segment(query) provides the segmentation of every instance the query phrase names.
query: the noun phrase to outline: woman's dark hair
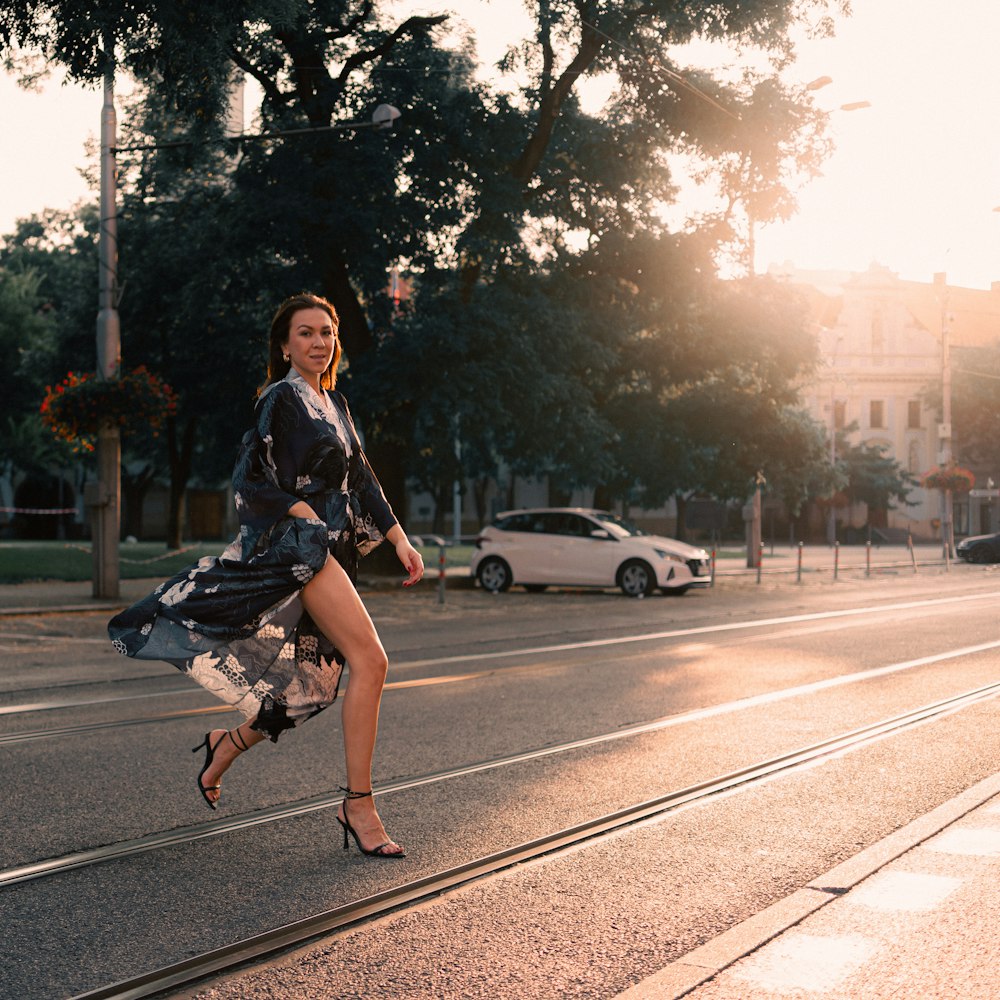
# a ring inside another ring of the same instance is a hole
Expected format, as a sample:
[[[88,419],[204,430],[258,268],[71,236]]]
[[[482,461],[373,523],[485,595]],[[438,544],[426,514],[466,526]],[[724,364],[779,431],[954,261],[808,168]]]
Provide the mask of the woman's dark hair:
[[[307,292],[303,292],[292,296],[281,303],[272,320],[269,338],[267,379],[258,391],[258,395],[268,386],[283,379],[288,373],[291,367],[290,361],[284,359],[284,346],[288,344],[292,318],[296,312],[306,309],[319,308],[329,315],[333,324],[335,335],[339,326],[339,319],[333,305],[323,297]],[[337,370],[342,352],[339,337],[335,341],[334,354],[330,365],[321,377],[321,386],[325,389],[335,388]]]

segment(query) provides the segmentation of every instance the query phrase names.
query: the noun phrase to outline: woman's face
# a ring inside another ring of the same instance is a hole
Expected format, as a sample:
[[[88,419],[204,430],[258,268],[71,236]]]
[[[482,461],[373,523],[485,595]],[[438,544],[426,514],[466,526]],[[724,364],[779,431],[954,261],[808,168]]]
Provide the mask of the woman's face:
[[[281,346],[289,356],[291,365],[305,376],[318,376],[323,374],[329,366],[334,355],[336,339],[336,330],[329,315],[322,308],[308,308],[299,310],[291,315],[288,340]]]

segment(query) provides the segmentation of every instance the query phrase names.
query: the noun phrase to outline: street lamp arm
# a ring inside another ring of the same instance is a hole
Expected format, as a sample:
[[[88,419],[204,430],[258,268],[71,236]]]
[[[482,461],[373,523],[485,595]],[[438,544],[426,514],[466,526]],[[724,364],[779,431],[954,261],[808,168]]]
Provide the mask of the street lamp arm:
[[[378,131],[386,129],[400,114],[398,110],[389,105],[379,105],[372,121],[355,121],[339,123],[327,126],[306,127],[269,132],[244,134],[201,140],[177,140],[145,144],[118,146],[114,149],[114,153],[145,151],[200,145],[223,144],[259,141],[267,141],[292,136],[324,133],[343,130],[372,128]],[[381,111],[390,107],[393,113]]]

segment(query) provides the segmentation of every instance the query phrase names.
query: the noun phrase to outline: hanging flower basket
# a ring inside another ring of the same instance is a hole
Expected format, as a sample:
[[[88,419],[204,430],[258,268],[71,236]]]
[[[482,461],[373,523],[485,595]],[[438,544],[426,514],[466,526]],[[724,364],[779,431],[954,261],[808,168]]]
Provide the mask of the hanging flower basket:
[[[156,435],[166,419],[176,413],[177,396],[170,386],[142,365],[113,380],[102,380],[93,372],[81,373],[71,372],[56,386],[47,388],[40,410],[43,424],[78,451],[93,451],[95,439],[102,420],[109,420],[122,429],[146,426]]]
[[[969,470],[957,465],[952,464],[947,466],[938,466],[923,475],[920,481],[923,488],[945,490],[957,493],[968,493],[973,487],[975,483],[975,475]]]

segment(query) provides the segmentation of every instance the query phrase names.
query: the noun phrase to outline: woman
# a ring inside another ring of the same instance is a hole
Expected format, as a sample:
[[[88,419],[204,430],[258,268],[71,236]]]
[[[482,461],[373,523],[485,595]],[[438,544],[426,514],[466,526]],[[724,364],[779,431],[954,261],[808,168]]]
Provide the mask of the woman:
[[[245,434],[233,479],[240,534],[219,558],[204,558],[110,621],[109,633],[118,651],[133,657],[168,660],[244,715],[246,721],[232,730],[212,730],[194,751],[205,750],[204,764],[197,778],[198,790],[211,809],[218,808],[221,777],[241,753],[316,714],[336,700],[343,663],[350,663],[350,678],[342,707],[347,783],[337,816],[347,849],[349,833],[364,854],[385,858],[403,858],[405,851],[387,836],[372,799],[371,769],[381,694],[387,670],[386,653],[354,585],[359,558],[387,538],[408,574],[403,586],[415,585],[423,575],[423,562],[394,516],[363,453],[344,397],[333,389],[341,350],[335,309],[324,298],[304,293],[284,301],[271,324],[267,378],[256,404],[257,427]]]

